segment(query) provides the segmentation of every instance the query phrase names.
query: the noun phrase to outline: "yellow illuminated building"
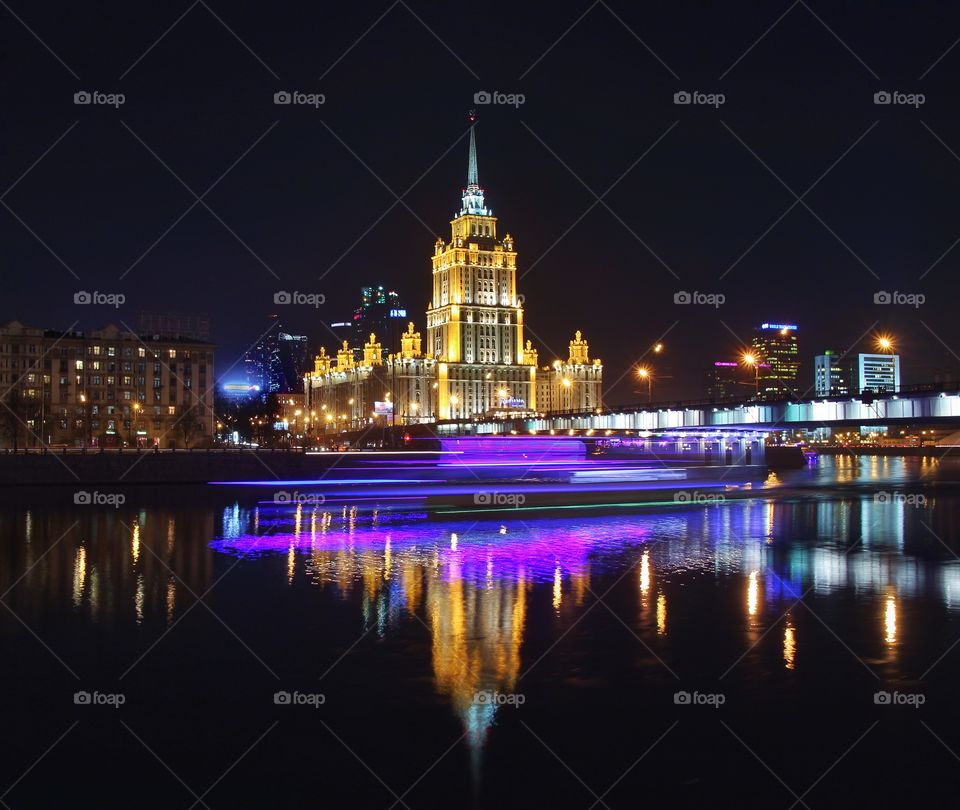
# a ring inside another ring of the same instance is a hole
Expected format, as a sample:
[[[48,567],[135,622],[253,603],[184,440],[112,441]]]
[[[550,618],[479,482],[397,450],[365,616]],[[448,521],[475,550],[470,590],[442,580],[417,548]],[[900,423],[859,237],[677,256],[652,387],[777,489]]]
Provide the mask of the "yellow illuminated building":
[[[451,222],[450,240],[436,239],[432,259],[432,296],[426,312],[427,329],[424,346],[412,323],[398,347],[381,347],[373,334],[363,349],[363,363],[354,363],[348,345],[339,353],[335,364],[323,348],[305,382],[310,411],[325,408],[336,415],[328,427],[335,429],[356,429],[387,413],[394,424],[470,418],[504,412],[539,412],[595,409],[601,406],[602,362],[589,358],[587,342],[578,330],[571,344],[568,358],[538,372],[538,352],[524,337],[523,298],[517,292],[517,255],[514,239],[509,233],[499,236],[497,219],[486,205],[483,187],[479,186],[475,132],[471,127],[467,178],[460,211]],[[375,408],[376,402],[389,403],[386,407]]]

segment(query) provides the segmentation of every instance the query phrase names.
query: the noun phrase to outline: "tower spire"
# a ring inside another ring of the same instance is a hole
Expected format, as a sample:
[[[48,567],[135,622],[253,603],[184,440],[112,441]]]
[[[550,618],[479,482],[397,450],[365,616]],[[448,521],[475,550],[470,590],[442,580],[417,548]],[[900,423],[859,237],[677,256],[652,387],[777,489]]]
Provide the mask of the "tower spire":
[[[467,184],[462,193],[462,207],[460,215],[473,214],[485,216],[492,216],[492,211],[485,206],[484,199],[484,189],[479,185],[475,130],[475,124],[476,116],[472,110],[469,117],[471,122],[470,131],[468,162]]]
[[[479,187],[476,149],[475,130],[475,125],[471,124],[470,132],[469,153],[468,165],[467,188]]]

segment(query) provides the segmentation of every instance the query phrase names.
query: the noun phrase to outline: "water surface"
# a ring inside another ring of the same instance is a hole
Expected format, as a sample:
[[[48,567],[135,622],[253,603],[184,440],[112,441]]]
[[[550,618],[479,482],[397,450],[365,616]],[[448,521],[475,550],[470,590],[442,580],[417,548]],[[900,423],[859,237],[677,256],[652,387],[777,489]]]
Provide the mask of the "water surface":
[[[839,807],[857,801],[884,806],[929,801],[957,784],[960,589],[958,468],[932,459],[841,458],[769,479],[748,498],[677,507],[446,516],[385,508],[275,505],[253,490],[131,490],[120,508],[75,507],[67,490],[8,494],[0,522],[4,727],[0,793],[8,807],[482,807],[785,806]],[[90,692],[92,704],[75,704],[76,692]]]

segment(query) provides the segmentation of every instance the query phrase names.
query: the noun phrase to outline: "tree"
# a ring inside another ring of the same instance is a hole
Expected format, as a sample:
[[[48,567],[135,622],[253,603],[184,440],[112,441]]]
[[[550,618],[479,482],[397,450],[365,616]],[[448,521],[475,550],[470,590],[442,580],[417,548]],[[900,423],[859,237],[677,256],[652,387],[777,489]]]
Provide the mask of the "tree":
[[[25,428],[26,406],[18,388],[11,388],[6,395],[0,402],[0,434],[7,445],[12,447],[16,451],[19,445],[19,440]]]

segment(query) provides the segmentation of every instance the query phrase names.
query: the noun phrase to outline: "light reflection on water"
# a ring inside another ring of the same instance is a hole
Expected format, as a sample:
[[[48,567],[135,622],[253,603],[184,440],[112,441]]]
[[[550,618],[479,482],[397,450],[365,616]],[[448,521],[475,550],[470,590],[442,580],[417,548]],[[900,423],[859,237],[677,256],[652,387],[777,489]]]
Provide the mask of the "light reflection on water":
[[[877,500],[877,491],[904,489],[938,467],[928,459],[840,458],[768,481],[754,499],[668,509],[641,509],[610,514],[571,512],[450,520],[423,513],[258,504],[252,496],[216,509],[206,504],[163,505],[124,512],[65,512],[53,517],[25,510],[4,515],[0,592],[17,584],[8,599],[21,617],[43,634],[64,613],[86,625],[137,626],[145,631],[129,652],[132,661],[233,566],[248,573],[241,605],[274,600],[277,590],[299,589],[314,595],[319,611],[329,611],[329,597],[355,606],[369,633],[388,640],[408,628],[427,633],[434,689],[454,709],[477,752],[502,708],[475,699],[479,692],[510,694],[529,687],[523,678],[553,641],[567,632],[607,589],[619,583],[616,613],[632,632],[670,665],[691,646],[690,630],[707,627],[716,638],[732,640],[736,651],[718,663],[718,673],[751,645],[767,638],[776,660],[751,658],[741,665],[767,675],[769,666],[793,678],[818,667],[827,679],[831,665],[810,641],[815,626],[804,606],[791,607],[804,593],[838,609],[828,619],[847,643],[877,665],[894,667],[912,644],[922,643],[920,673],[955,639],[918,633],[930,605],[949,615],[960,611],[960,563],[949,549],[960,526],[960,498],[955,490],[927,489],[928,502],[920,507],[895,499]],[[278,646],[300,643],[300,617],[291,614],[275,639]],[[698,583],[729,590],[730,603],[706,602]],[[571,632],[561,657],[585,642]],[[217,591],[233,587],[236,575],[231,573]],[[850,485],[839,489],[816,489],[820,483]],[[631,653],[615,649],[617,665]]]
[[[514,693],[530,661],[522,658],[531,600],[535,589],[547,589],[555,618],[569,627],[568,604],[580,609],[611,582],[633,572],[639,635],[665,643],[672,632],[668,616],[679,609],[687,618],[696,605],[684,604],[684,591],[665,586],[695,577],[743,581],[742,625],[748,645],[759,642],[773,622],[783,619],[780,667],[794,672],[802,663],[802,640],[789,607],[807,592],[824,598],[841,592],[880,605],[874,630],[889,652],[874,661],[892,663],[905,628],[900,606],[903,600],[935,599],[949,611],[960,610],[960,563],[945,561],[943,551],[921,528],[932,521],[933,499],[922,508],[857,494],[839,499],[763,500],[732,501],[693,509],[547,517],[500,515],[495,519],[451,520],[421,514],[314,507],[232,506],[223,513],[223,532],[211,546],[218,552],[254,560],[280,555],[287,557],[286,583],[308,582],[346,598],[358,592],[365,625],[385,637],[401,623],[417,619],[429,629],[432,646],[431,663],[437,692],[450,701],[476,751],[482,745],[499,708],[476,700],[477,693]],[[917,545],[913,554],[905,550],[909,539]],[[957,509],[955,498],[940,501]]]

